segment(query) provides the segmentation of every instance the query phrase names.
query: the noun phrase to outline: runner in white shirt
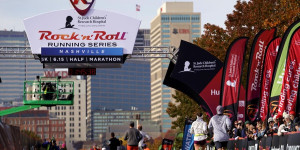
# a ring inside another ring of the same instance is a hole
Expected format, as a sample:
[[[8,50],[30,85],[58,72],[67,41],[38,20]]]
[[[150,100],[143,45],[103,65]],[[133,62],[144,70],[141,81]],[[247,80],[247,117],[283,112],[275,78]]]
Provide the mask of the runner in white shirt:
[[[146,144],[145,143],[146,140],[150,140],[150,136],[144,132],[142,130],[142,125],[138,125],[138,129],[141,135],[142,135],[142,139],[140,140],[138,144],[139,150],[143,150]]]
[[[203,114],[198,112],[196,121],[193,122],[191,127],[190,132],[192,134],[194,134],[194,144],[195,150],[199,150],[200,146],[203,150],[205,149],[207,134],[208,133],[207,128],[207,124],[204,120],[203,122]]]

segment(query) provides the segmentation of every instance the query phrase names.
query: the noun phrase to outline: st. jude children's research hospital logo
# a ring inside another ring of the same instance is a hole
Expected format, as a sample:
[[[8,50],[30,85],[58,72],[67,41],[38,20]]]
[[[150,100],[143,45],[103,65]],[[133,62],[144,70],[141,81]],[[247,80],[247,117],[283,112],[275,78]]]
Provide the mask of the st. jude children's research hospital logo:
[[[191,68],[190,67],[190,62],[189,61],[185,61],[184,66],[184,67],[183,71],[180,71],[180,73],[183,72],[195,72],[191,70],[193,69]]]
[[[185,61],[183,65],[184,66],[182,71],[178,72],[180,73],[187,72],[195,72],[200,71],[211,70],[215,70],[216,68],[216,60],[212,60],[214,61],[203,61],[195,62],[189,61]]]

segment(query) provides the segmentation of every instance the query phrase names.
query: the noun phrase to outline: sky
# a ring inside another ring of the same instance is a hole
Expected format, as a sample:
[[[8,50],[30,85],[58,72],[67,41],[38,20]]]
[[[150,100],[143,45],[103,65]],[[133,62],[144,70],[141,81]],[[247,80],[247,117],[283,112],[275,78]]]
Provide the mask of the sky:
[[[136,18],[142,21],[140,28],[150,28],[150,23],[153,18],[157,15],[157,9],[161,6],[163,2],[179,1],[194,2],[194,12],[201,12],[201,30],[203,34],[203,25],[207,23],[214,24],[224,28],[225,27],[224,23],[227,18],[227,14],[231,13],[234,9],[234,5],[236,4],[236,0],[96,0],[94,5],[94,9],[106,10],[123,14]],[[0,30],[7,30],[24,31],[23,19],[31,17],[40,14],[53,11],[67,9],[73,9],[70,3],[70,0],[0,0]],[[140,10],[142,11],[136,12],[136,4],[140,5]]]

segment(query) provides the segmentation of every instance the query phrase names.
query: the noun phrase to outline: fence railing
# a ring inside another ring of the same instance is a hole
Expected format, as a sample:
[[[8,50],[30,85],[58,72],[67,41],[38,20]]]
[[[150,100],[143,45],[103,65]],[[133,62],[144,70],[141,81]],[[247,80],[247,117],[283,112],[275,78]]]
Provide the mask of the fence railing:
[[[280,136],[279,137],[276,133],[272,136],[264,137],[259,140],[249,140],[246,138],[240,138],[236,140],[231,138],[227,145],[227,150],[300,150],[300,132],[290,132],[285,134]],[[207,145],[207,150],[214,150],[214,145],[210,143],[210,144]]]

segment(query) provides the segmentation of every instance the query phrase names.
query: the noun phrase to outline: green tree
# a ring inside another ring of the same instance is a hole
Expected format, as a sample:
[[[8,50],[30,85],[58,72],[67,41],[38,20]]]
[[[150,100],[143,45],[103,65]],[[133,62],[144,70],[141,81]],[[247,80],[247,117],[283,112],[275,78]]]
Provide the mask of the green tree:
[[[203,109],[193,100],[189,97],[183,93],[177,90],[176,89],[175,93],[176,94],[171,96],[175,99],[175,103],[171,102],[169,102],[168,107],[166,111],[169,115],[171,117],[177,119],[174,121],[172,121],[172,129],[176,129],[179,128],[179,131],[183,132],[185,124],[185,119],[188,118],[195,120],[196,118],[196,113],[200,112],[204,113]],[[206,113],[204,118],[207,120],[207,118]]]

